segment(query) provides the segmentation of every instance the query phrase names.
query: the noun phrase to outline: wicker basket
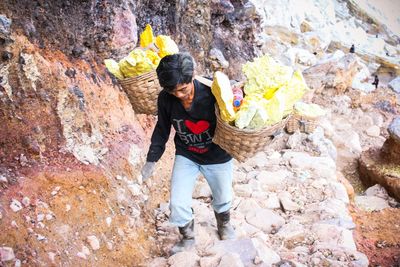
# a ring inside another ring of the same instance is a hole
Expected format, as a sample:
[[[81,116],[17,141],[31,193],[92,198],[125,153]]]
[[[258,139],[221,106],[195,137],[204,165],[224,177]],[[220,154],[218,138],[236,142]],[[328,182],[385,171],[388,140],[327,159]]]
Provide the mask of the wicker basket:
[[[297,115],[299,114],[295,114],[291,116],[286,125],[286,131],[289,133],[293,133],[297,130],[300,130],[300,132],[307,133],[312,133],[315,129],[317,125],[317,119],[319,118],[314,118],[305,116]]]
[[[281,121],[271,126],[265,127],[259,130],[247,130],[238,128],[230,125],[221,119],[217,105],[215,110],[217,121],[216,127],[213,139],[213,142],[218,145],[230,154],[234,158],[241,162],[243,162],[257,153],[263,150],[269,144],[273,141],[276,134],[277,133],[284,128],[289,116],[285,118]]]
[[[162,89],[159,84],[157,76],[156,71],[152,71],[132,78],[128,78],[118,81],[126,93],[135,112],[141,114],[157,115],[157,100],[159,93]]]

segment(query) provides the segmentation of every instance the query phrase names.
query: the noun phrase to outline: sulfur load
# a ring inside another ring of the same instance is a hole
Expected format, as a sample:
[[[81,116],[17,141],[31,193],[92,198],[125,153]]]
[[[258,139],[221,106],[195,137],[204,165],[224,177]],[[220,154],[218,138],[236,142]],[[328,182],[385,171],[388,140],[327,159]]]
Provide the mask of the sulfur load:
[[[144,74],[156,69],[162,57],[173,54],[178,53],[179,51],[178,47],[174,41],[169,36],[163,35],[154,36],[151,26],[147,24],[144,31],[140,35],[140,48],[136,48],[129,53],[129,55],[121,59],[118,63],[112,59],[106,59],[104,62],[108,71],[118,79],[130,78]]]
[[[229,78],[223,73],[219,71],[214,73],[213,81],[211,88],[212,92],[216,99],[220,112],[221,117],[223,121],[230,122],[235,119],[235,112],[232,105],[233,101],[233,93],[231,87]]]
[[[256,58],[253,62],[249,62],[244,65],[242,69],[246,77],[246,82],[244,86],[245,97],[242,105],[236,114],[234,123],[237,128],[244,129],[248,129],[257,130],[274,124],[279,122],[286,116],[293,112],[293,107],[296,102],[300,100],[308,88],[300,71],[293,71],[291,67],[283,66],[267,55],[260,58]]]

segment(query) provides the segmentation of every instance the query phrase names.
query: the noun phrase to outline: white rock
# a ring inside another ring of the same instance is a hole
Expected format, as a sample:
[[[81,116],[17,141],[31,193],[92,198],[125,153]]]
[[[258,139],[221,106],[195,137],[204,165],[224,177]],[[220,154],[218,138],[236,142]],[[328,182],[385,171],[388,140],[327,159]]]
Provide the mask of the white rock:
[[[242,199],[239,204],[237,208],[237,211],[241,212],[242,214],[246,214],[255,209],[261,209],[260,205],[253,199],[249,198],[250,199],[245,198],[247,199]]]
[[[82,247],[82,251],[80,251],[86,255],[90,255],[90,251],[88,247],[84,245]]]
[[[365,192],[365,195],[368,196],[374,196],[379,197],[383,199],[388,200],[389,198],[389,196],[385,188],[379,184],[377,184],[373,186],[368,188]]]
[[[263,207],[269,209],[276,209],[280,208],[280,206],[279,199],[276,193],[271,193],[269,194],[268,195],[268,199],[262,203]]]
[[[85,259],[86,261],[87,257],[84,253],[80,252],[79,252],[75,255],[78,257],[82,259]]]
[[[66,204],[66,208],[65,211],[67,212],[71,210],[71,205],[70,204]]]
[[[356,196],[354,200],[357,207],[367,211],[378,211],[390,207],[387,200],[374,196]]]
[[[188,252],[184,251],[186,252],[181,252],[169,257],[168,262],[169,266],[174,267],[183,267],[181,266],[190,267],[194,267],[198,265],[199,257],[198,255],[192,252]]]
[[[250,224],[263,231],[267,233],[271,233],[274,230],[278,230],[285,222],[284,218],[283,218],[274,212],[270,210],[266,209],[252,209],[246,216],[246,221]]]
[[[23,207],[21,203],[17,200],[16,199],[12,199],[10,206],[10,207],[13,212],[17,212],[21,210]]]
[[[96,236],[92,235],[87,237],[87,241],[93,250],[98,250],[100,247],[100,243]]]
[[[30,205],[30,201],[29,197],[27,197],[25,196],[22,200],[22,204],[26,207]]]
[[[271,266],[281,260],[280,256],[272,249],[268,247],[264,244],[259,241],[258,239],[252,238],[253,245],[254,245],[257,251],[257,255],[259,259],[260,260],[267,266]]]
[[[15,261],[14,267],[21,267],[21,260],[17,259]]]
[[[141,187],[137,184],[131,183],[133,184],[128,184],[127,186],[130,191],[131,192],[133,196],[137,196],[141,194]]]
[[[366,130],[367,135],[371,136],[372,137],[376,137],[380,136],[380,128],[378,126],[374,125],[370,127]]]
[[[269,171],[261,171],[256,177],[259,182],[263,185],[260,186],[266,185],[275,186],[283,183],[284,180],[291,175],[291,172],[288,171],[284,169],[276,171],[273,172]]]
[[[50,260],[54,265],[55,263],[55,259],[56,253],[52,252],[48,252],[48,255]]]
[[[390,88],[395,92],[399,94],[400,94],[400,76],[397,77],[391,81],[390,81],[388,85],[389,87]]]
[[[49,221],[53,219],[53,215],[51,214],[46,214],[46,216],[45,216],[47,221]]]
[[[10,247],[0,247],[0,257],[2,262],[9,261],[11,261],[15,259],[15,256],[12,248]]]
[[[225,253],[227,254],[223,255],[219,264],[218,267],[244,267],[244,266],[240,258],[240,255],[236,253]]]
[[[45,216],[43,213],[41,213],[37,215],[37,221],[40,222],[44,220]]]
[[[106,219],[106,223],[109,228],[110,226],[112,221],[111,217],[107,217]]]
[[[234,186],[234,191],[235,191],[237,196],[244,197],[250,197],[252,193],[252,186],[249,184],[238,184]]]
[[[8,182],[7,178],[3,175],[0,175],[0,183],[8,183]]]
[[[336,182],[332,182],[332,180],[329,184],[333,192],[334,197],[337,199],[342,201],[347,204],[349,203],[349,199],[346,188],[345,187],[342,183]]]
[[[107,249],[110,251],[114,250],[113,249],[113,243],[108,241],[106,244]]]
[[[300,209],[300,206],[296,203],[293,200],[292,202],[292,197],[290,193],[285,191],[278,193],[278,197],[280,201],[281,202],[284,209],[290,211],[295,211]]]

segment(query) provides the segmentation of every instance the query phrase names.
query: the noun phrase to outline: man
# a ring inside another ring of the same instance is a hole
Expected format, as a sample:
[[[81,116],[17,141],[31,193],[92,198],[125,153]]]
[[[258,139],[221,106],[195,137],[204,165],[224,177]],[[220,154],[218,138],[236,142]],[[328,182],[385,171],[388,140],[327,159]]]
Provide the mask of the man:
[[[158,120],[152,135],[150,148],[147,157],[147,161],[142,170],[143,180],[151,176],[154,170],[155,164],[161,157],[165,149],[165,145],[168,139],[172,125],[176,131],[174,139],[176,153],[171,180],[170,207],[170,222],[179,227],[179,231],[182,236],[181,241],[173,247],[172,254],[194,246],[194,224],[191,204],[194,187],[199,173],[203,174],[211,189],[213,198],[212,204],[217,221],[218,233],[221,239],[232,239],[236,237],[230,222],[230,211],[232,200],[232,185],[233,169],[231,156],[217,145],[212,142],[216,124],[216,117],[214,111],[215,99],[209,87],[194,79],[194,60],[188,53],[181,53],[163,57],[156,69],[160,85],[163,89],[158,96]]]

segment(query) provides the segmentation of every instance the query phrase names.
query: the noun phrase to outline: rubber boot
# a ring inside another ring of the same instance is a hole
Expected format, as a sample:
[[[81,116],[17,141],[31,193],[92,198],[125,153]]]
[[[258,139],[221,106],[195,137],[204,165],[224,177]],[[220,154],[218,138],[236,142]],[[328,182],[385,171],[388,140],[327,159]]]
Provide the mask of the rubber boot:
[[[194,229],[194,220],[191,220],[189,223],[182,227],[179,227],[179,231],[182,236],[182,238],[171,250],[171,255],[184,251],[189,250],[194,247],[195,242]]]
[[[217,222],[217,227],[219,236],[221,240],[226,240],[235,239],[236,237],[235,232],[231,224],[230,223],[230,212],[229,210],[221,213],[217,213],[214,211]]]

